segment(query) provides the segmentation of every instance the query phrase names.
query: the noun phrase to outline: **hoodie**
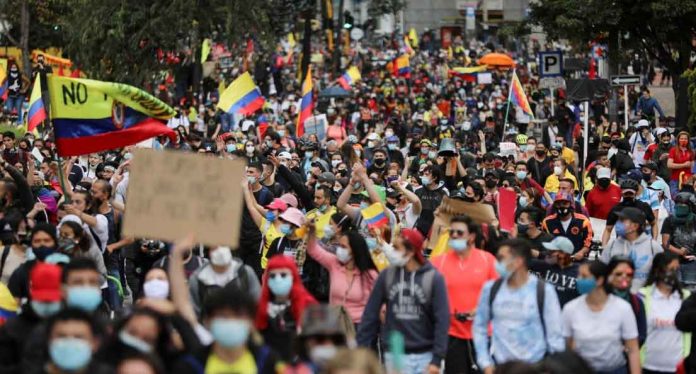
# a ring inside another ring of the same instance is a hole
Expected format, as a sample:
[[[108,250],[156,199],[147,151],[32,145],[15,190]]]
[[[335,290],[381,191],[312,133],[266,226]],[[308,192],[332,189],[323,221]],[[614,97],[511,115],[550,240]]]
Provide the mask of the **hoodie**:
[[[622,237],[618,237],[608,243],[601,255],[602,262],[607,263],[615,256],[619,255],[628,257],[633,261],[635,268],[635,274],[632,282],[631,291],[636,294],[644,284],[651,268],[654,255],[663,251],[661,244],[654,240],[647,233],[642,233],[635,241],[631,242]]]
[[[357,336],[359,346],[369,347],[376,336],[380,326],[379,316],[382,305],[386,303],[386,320],[383,328],[384,336],[389,336],[391,331],[397,331],[404,336],[405,353],[419,353],[432,352],[433,357],[431,363],[439,366],[447,351],[447,347],[449,323],[449,305],[446,286],[443,276],[434,268],[430,262],[427,262],[415,272],[409,272],[403,267],[391,267],[381,272],[371,293],[363,313]],[[430,283],[430,290],[426,289],[426,283]]]

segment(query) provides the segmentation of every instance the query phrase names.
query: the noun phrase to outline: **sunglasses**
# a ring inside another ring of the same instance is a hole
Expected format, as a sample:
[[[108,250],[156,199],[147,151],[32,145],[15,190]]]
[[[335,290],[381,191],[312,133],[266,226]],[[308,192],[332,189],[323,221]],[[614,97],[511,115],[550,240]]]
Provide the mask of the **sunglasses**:
[[[287,278],[285,277],[290,277],[290,274],[288,273],[273,273],[269,274],[269,276],[270,279],[274,279],[277,277],[281,278],[282,279]]]
[[[457,236],[463,236],[468,234],[468,233],[462,230],[460,230],[450,229],[449,232],[450,237]]]

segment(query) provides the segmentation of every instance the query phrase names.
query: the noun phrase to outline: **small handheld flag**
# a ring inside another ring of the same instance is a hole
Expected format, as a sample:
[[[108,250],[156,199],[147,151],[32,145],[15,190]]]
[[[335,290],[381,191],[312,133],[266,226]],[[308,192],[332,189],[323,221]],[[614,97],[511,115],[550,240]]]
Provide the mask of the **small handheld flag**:
[[[8,82],[7,78],[8,60],[6,59],[0,59],[0,98],[7,101],[8,95]]]
[[[366,223],[369,228],[378,228],[387,225],[389,221],[384,211],[383,205],[380,203],[374,203],[368,207],[361,210],[361,214]]]
[[[265,100],[260,91],[253,81],[251,76],[247,71],[232,82],[222,94],[217,107],[223,111],[231,114],[235,113],[245,115],[253,113],[264,106]]]
[[[87,154],[131,145],[156,136],[167,135],[172,141],[176,141],[176,133],[163,122],[173,117],[175,113],[173,109],[155,97],[137,88],[124,84],[49,75],[47,79],[50,101],[51,120],[53,124],[58,154],[63,157]]]
[[[399,77],[403,77],[410,78],[411,69],[408,55],[401,55],[394,60],[393,65],[393,75]]]
[[[43,102],[41,94],[41,75],[37,74],[31,93],[29,103],[29,107],[27,123],[27,132],[31,132],[36,129],[38,125],[46,119],[46,113]]]
[[[311,75],[311,65],[308,69],[305,79],[302,85],[302,95],[298,117],[297,129],[296,132],[298,137],[303,136],[304,132],[304,124],[307,119],[312,116],[313,108],[313,85]]]
[[[534,115],[523,88],[514,70],[512,80],[510,86],[509,101],[515,105],[521,108],[523,112],[527,114],[531,117],[535,116]]]
[[[338,79],[338,83],[345,89],[349,91],[352,85],[361,79],[361,74],[357,67],[352,66]]]

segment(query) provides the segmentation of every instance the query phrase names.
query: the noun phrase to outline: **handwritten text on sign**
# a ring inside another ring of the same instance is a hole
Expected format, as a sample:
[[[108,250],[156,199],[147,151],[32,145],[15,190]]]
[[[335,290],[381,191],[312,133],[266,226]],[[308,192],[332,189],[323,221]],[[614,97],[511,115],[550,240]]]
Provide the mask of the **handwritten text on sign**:
[[[210,246],[223,245],[234,248],[238,246],[242,204],[241,178],[244,178],[244,163],[240,160],[226,160],[207,157],[197,154],[187,154],[175,152],[160,152],[143,149],[136,149],[132,163],[127,198],[127,207],[124,220],[123,234],[127,236],[173,241],[182,237],[188,233],[194,233],[198,241]]]

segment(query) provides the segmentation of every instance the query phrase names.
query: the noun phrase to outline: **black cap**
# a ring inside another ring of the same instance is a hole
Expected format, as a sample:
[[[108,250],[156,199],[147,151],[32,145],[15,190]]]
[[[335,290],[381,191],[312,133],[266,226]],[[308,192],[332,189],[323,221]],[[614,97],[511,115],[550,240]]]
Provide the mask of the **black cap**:
[[[631,207],[625,207],[620,211],[616,213],[619,218],[626,219],[639,224],[645,224],[646,220],[646,216],[643,211],[637,208]]]
[[[652,170],[657,171],[658,170],[658,166],[655,162],[651,161],[649,161],[644,164],[640,164],[641,168],[648,168]]]

